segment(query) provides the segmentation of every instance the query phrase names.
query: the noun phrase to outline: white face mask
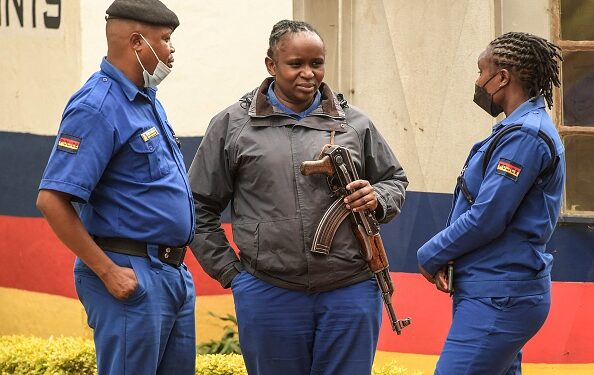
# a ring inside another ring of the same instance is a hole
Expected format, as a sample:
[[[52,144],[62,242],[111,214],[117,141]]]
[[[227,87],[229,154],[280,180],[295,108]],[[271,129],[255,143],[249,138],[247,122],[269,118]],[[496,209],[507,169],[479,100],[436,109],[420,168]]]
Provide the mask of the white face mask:
[[[163,81],[171,71],[171,69],[165,63],[160,60],[152,47],[148,41],[140,33],[140,35],[147,44],[157,59],[158,63],[152,75],[146,70],[144,66],[140,60],[138,55],[136,51],[135,52],[137,59],[143,70],[144,87],[155,87]]]

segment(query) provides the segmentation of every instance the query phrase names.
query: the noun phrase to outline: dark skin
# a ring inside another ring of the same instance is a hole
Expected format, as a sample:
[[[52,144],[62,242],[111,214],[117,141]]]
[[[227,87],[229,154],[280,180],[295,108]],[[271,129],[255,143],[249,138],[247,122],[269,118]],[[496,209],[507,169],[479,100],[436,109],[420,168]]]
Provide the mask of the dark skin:
[[[491,50],[488,48],[479,55],[478,63],[479,75],[475,83],[480,86],[485,85],[485,89],[490,93],[495,93],[493,96],[493,102],[499,105],[503,108],[505,115],[508,116],[517,108],[529,98],[529,96],[520,80],[514,72],[504,68],[499,68],[493,63]],[[493,75],[497,75],[491,81],[484,85]]]
[[[72,195],[52,190],[40,190],[37,199],[36,206],[40,210],[59,239],[89,267],[96,273],[112,296],[119,300],[124,300],[131,296],[139,284],[134,272],[131,268],[121,267],[114,263],[97,245],[87,231],[71,203]],[[173,60],[172,54],[175,50],[170,41],[172,29],[168,27],[143,24],[135,21],[120,19],[108,19],[106,29],[108,48],[107,60],[118,69],[135,84],[141,88],[144,84],[141,67],[136,58],[134,51],[138,53],[140,59],[147,70],[152,73],[159,62],[140,34],[151,44],[159,59],[171,67]]]
[[[323,41],[317,34],[308,32],[301,32],[294,34],[289,33],[282,37],[273,52],[273,58],[265,57],[265,64],[269,74],[275,78],[274,92],[280,102],[288,108],[299,114],[311,105],[323,80],[325,72],[325,49]],[[346,188],[354,192],[345,198],[346,207],[356,212],[367,210],[376,210],[378,203],[377,198],[372,185],[366,180],[359,179],[348,184]]]
[[[175,49],[171,42],[172,28],[165,26],[151,25],[131,20],[121,19],[108,19],[106,29],[106,33],[108,44],[107,60],[122,72],[138,87],[144,86],[143,71],[136,57],[135,52],[137,53],[140,60],[148,72],[153,74],[158,62],[150,47],[145,41],[142,36],[149,42],[160,60],[171,68],[174,60],[173,55]]]
[[[493,102],[499,105],[503,108],[505,115],[508,116],[523,103],[529,99],[529,95],[523,85],[521,81],[514,72],[507,69],[496,66],[492,59],[492,50],[488,48],[480,54],[477,62],[479,75],[474,84],[485,88],[487,92],[493,94]],[[440,268],[435,275],[431,275],[419,264],[419,271],[428,281],[436,285],[437,289],[443,292],[449,293],[447,275],[447,266]]]

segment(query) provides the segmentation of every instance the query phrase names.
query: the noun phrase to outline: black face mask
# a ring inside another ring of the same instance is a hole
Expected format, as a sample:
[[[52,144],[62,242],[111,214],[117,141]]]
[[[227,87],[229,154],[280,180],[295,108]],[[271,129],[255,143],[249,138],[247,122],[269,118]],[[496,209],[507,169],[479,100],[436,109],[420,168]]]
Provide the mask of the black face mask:
[[[503,87],[499,87],[493,94],[489,94],[485,88],[485,86],[500,72],[496,72],[482,87],[475,84],[475,91],[473,101],[481,108],[494,117],[498,116],[504,110],[500,105],[493,103],[493,96]]]

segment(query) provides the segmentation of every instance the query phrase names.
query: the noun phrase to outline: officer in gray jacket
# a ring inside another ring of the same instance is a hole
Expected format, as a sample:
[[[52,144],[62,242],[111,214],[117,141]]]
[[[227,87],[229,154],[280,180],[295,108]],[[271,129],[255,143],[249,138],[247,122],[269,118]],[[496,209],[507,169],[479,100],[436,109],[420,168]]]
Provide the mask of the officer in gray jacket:
[[[196,205],[196,234],[191,248],[205,271],[225,288],[232,287],[239,329],[240,342],[249,374],[370,374],[380,328],[382,304],[380,293],[347,220],[338,227],[328,256],[310,252],[313,235],[325,211],[332,203],[325,176],[303,176],[300,172],[301,162],[315,159],[324,145],[333,142],[349,149],[361,180],[351,182],[347,189],[356,191],[345,198],[347,207],[356,211],[372,209],[380,223],[387,223],[400,212],[408,182],[402,168],[386,142],[373,124],[361,111],[339,100],[327,85],[323,83],[325,48],[320,35],[308,23],[284,20],[277,23],[271,33],[266,65],[270,76],[261,85],[213,118],[199,147],[189,172],[190,181]],[[221,226],[221,214],[229,202],[231,210],[233,238],[239,250],[239,258],[230,245]]]

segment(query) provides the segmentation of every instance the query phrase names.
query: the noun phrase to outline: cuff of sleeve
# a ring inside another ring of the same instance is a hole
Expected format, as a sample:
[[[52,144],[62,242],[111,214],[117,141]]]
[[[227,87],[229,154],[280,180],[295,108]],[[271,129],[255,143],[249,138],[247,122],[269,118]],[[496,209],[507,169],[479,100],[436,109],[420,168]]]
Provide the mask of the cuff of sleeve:
[[[441,266],[432,261],[432,257],[428,254],[430,254],[429,248],[428,250],[425,245],[417,251],[417,258],[420,265],[432,276],[436,274],[440,267]]]
[[[385,219],[386,215],[386,203],[382,196],[378,194],[377,193],[377,198],[378,204],[375,210],[375,216],[378,221],[379,222],[381,222]]]
[[[219,279],[219,281],[221,285],[224,289],[228,289],[230,286],[232,281],[235,277],[239,273],[244,270],[244,269],[243,265],[239,262],[234,262],[233,264],[224,271]]]
[[[69,194],[75,197],[80,201],[86,203],[90,196],[90,191],[84,188],[77,185],[71,183],[47,179],[43,179],[40,184],[39,189],[53,190]]]

